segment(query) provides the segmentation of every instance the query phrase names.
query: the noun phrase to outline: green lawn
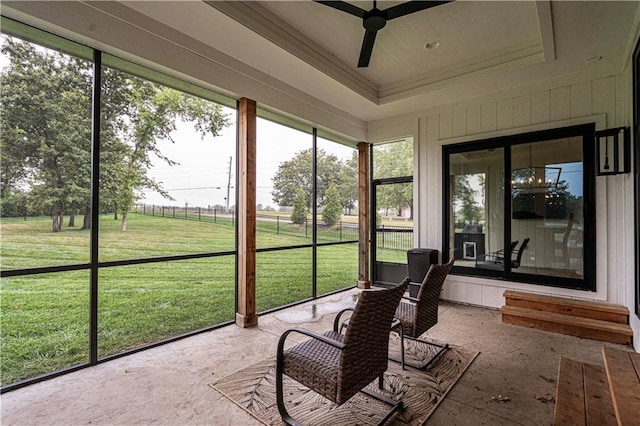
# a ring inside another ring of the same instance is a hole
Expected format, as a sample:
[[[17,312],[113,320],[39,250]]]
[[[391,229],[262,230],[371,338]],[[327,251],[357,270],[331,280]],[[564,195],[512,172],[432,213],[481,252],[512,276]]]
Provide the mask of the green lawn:
[[[99,272],[98,352],[101,357],[165,338],[234,319],[235,255],[208,258],[101,268]],[[89,270],[81,270],[3,278],[0,288],[0,356],[2,360],[1,381],[2,385],[88,361],[89,329]],[[201,222],[131,214],[127,232],[120,231],[120,223],[105,215],[100,222],[100,261],[197,253],[233,251],[235,235],[231,221]],[[3,219],[0,228],[2,240],[2,270],[89,262],[89,232],[66,228],[62,233],[52,233],[50,218],[29,218],[29,220]],[[257,311],[262,311],[311,297],[312,267],[312,248],[257,253],[256,282]],[[357,278],[358,244],[323,246],[317,248],[317,290],[319,295],[353,285]],[[279,234],[263,229],[257,233],[258,248],[310,243],[310,236]]]

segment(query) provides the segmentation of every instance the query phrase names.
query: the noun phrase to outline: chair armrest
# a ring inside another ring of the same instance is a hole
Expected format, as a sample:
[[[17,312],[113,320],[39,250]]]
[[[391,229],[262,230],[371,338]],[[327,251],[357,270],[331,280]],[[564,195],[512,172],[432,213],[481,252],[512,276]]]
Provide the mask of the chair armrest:
[[[345,323],[340,323],[341,316],[346,312],[350,311],[354,311],[354,308],[346,308],[338,312],[338,313],[335,318],[334,321],[333,331],[337,333],[341,333],[342,328],[345,327],[348,323],[348,319],[343,322]]]
[[[280,362],[284,351],[284,345],[287,338],[289,334],[296,332],[310,337],[323,342],[340,350],[342,350],[345,348],[345,344],[339,341],[330,338],[314,331],[299,327],[295,327],[287,330],[280,336],[277,349],[277,359],[278,363]]]
[[[412,302],[417,303],[421,300],[419,299],[414,297],[408,296],[403,296],[402,299],[411,301]]]

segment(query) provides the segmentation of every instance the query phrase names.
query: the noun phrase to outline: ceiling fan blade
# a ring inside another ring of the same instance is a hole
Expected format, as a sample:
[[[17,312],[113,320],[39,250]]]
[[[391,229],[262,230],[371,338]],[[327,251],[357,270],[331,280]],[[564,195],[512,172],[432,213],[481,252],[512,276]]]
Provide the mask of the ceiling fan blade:
[[[451,1],[409,1],[404,3],[394,6],[384,10],[383,12],[386,13],[386,19],[388,20],[396,18],[433,7],[448,3]]]
[[[368,67],[370,60],[377,32],[378,31],[373,31],[367,30],[365,33],[358,63],[358,68]]]
[[[333,8],[350,14],[360,18],[363,18],[366,12],[366,11],[358,7],[343,1],[333,1],[317,0],[313,0],[316,2]]]

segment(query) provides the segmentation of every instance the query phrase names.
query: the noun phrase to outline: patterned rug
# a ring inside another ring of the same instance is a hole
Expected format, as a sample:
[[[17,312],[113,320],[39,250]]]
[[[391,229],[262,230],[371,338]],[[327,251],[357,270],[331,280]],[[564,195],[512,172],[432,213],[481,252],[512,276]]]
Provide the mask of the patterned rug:
[[[404,400],[405,411],[397,413],[386,423],[390,425],[423,425],[479,353],[453,346],[446,351],[426,370],[408,369],[403,371],[398,363],[391,361],[384,378],[384,394],[392,398]],[[383,403],[359,393],[339,407],[284,375],[285,404],[291,416],[305,425],[375,425],[386,415],[390,407]],[[279,425],[283,424],[276,407],[275,388],[275,356],[236,372],[210,385],[214,389],[229,399],[266,425]],[[428,357],[435,350],[431,346],[405,340],[407,348],[407,360],[420,362],[424,357]],[[390,348],[398,346],[397,338],[391,337]],[[378,391],[377,380],[368,387],[374,391]]]

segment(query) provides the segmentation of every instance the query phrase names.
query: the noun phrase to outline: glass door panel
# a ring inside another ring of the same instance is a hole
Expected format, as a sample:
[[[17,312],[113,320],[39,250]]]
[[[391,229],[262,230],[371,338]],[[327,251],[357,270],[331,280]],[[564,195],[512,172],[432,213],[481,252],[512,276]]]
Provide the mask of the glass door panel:
[[[511,182],[512,187],[511,198],[512,209],[511,228],[512,239],[519,242],[514,256],[512,268],[514,272],[570,278],[582,278],[584,271],[584,260],[583,243],[584,239],[583,186],[584,178],[583,168],[582,137],[578,136],[540,142],[520,144],[512,147]],[[521,254],[520,249],[527,238],[529,242]]]
[[[449,185],[450,189],[449,212],[449,244],[458,267],[479,268],[485,270],[504,270],[504,170],[504,149],[489,149],[453,154],[449,157]]]
[[[374,183],[374,200],[376,224],[373,238],[374,278],[376,282],[396,283],[407,277],[407,251],[413,247],[413,183],[410,178],[395,179],[388,183]]]

